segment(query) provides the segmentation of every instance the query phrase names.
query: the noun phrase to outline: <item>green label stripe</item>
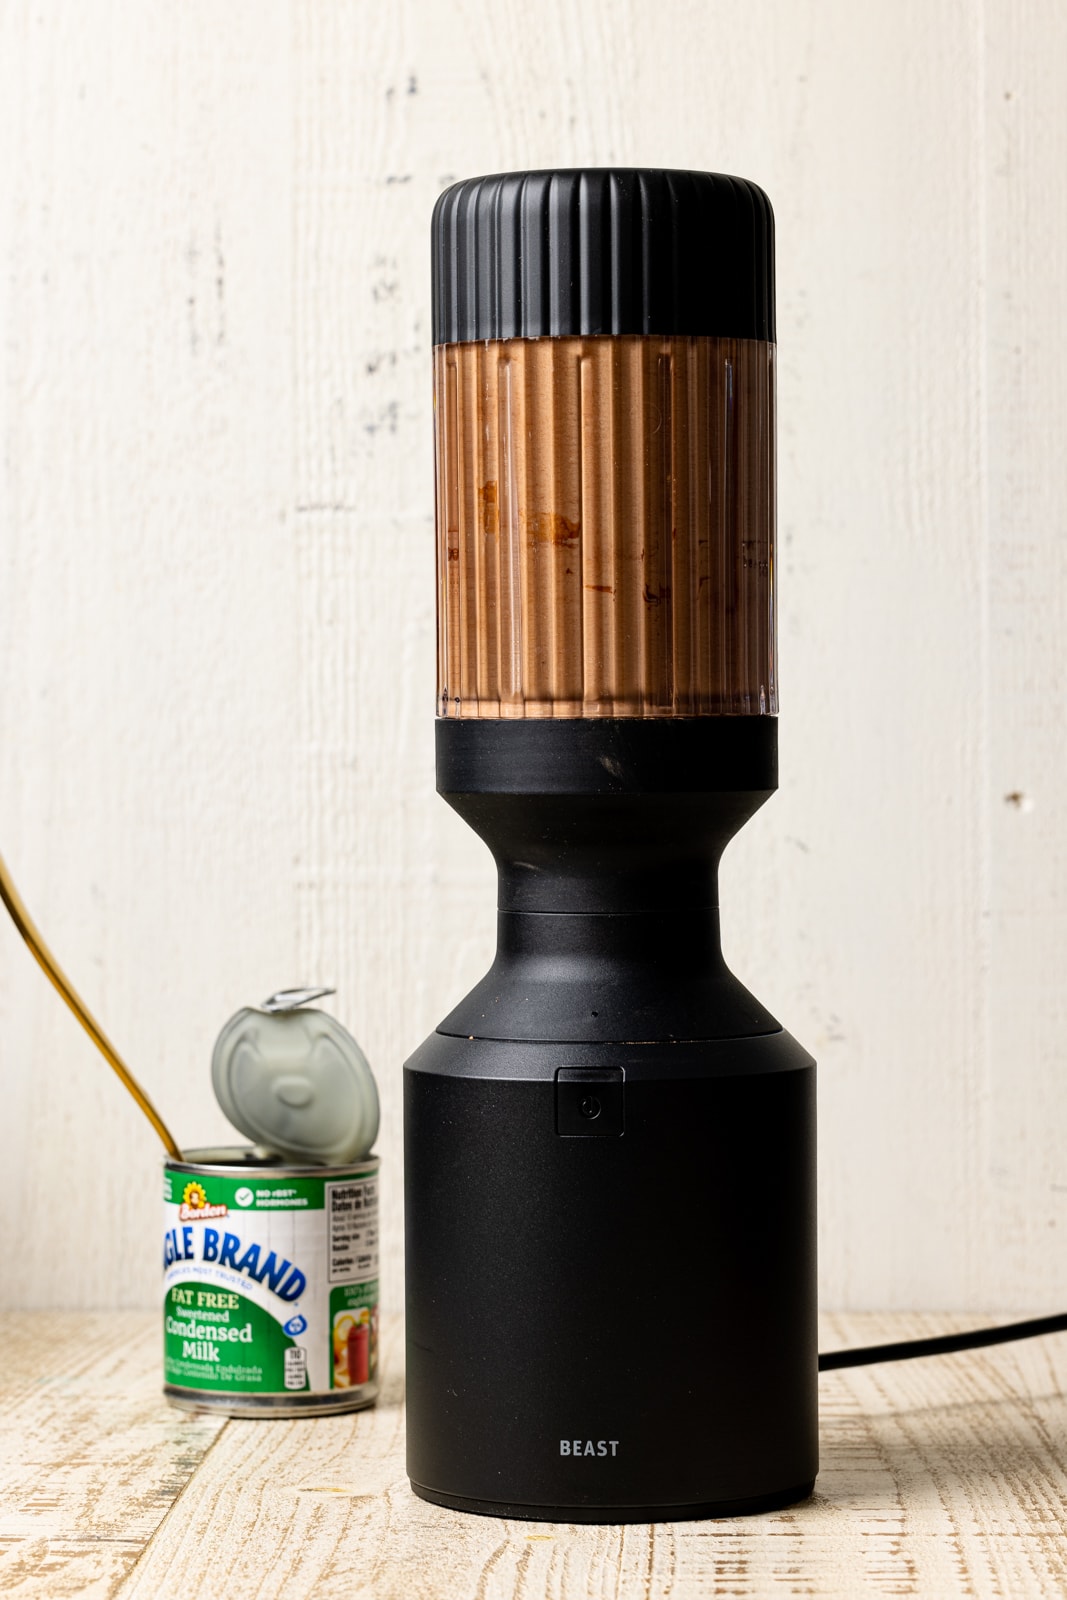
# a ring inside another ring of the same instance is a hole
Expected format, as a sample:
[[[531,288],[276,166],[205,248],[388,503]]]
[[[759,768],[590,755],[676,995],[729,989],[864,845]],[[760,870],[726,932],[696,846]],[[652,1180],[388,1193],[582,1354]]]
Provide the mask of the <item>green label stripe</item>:
[[[167,1166],[164,1170],[164,1202],[181,1205],[187,1188],[191,1185],[198,1186],[205,1198],[207,1207],[222,1206],[233,1212],[322,1210],[324,1206],[324,1187],[326,1182],[346,1181],[371,1175],[374,1169],[357,1169],[350,1173],[332,1173],[327,1177],[285,1177],[265,1168],[231,1177],[175,1170]]]
[[[165,1297],[164,1324],[164,1369],[166,1382],[183,1387],[248,1392],[294,1392],[295,1384],[286,1382],[286,1352],[296,1344],[269,1313],[241,1295],[206,1292],[193,1284],[174,1286]],[[218,1309],[220,1301],[225,1303],[225,1309]],[[307,1379],[298,1387],[307,1388]],[[207,1308],[197,1302],[208,1301]]]

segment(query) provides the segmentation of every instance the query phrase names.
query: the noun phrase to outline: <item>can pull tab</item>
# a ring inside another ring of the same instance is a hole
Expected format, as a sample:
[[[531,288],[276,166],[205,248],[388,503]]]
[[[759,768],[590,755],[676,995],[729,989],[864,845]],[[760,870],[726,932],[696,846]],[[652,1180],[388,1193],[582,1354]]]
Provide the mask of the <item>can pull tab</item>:
[[[267,1012],[281,1012],[292,1011],[312,1001],[335,994],[336,990],[332,987],[307,987],[277,991],[261,1003],[260,1009]]]

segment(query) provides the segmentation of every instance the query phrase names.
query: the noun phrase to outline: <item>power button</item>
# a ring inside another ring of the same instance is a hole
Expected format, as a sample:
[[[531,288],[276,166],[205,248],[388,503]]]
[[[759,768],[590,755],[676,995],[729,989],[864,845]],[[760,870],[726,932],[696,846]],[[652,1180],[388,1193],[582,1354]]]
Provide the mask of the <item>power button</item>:
[[[624,1077],[621,1068],[559,1068],[556,1073],[556,1132],[563,1137],[618,1137],[624,1132]]]

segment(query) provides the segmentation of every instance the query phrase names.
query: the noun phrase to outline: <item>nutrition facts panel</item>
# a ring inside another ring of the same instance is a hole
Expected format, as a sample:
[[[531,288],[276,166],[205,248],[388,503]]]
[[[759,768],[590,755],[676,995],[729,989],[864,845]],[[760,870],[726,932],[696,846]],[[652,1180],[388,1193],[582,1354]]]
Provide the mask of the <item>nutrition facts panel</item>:
[[[376,1175],[362,1179],[325,1184],[325,1201],[328,1223],[329,1278],[331,1282],[360,1280],[376,1277],[378,1269],[378,1182]]]

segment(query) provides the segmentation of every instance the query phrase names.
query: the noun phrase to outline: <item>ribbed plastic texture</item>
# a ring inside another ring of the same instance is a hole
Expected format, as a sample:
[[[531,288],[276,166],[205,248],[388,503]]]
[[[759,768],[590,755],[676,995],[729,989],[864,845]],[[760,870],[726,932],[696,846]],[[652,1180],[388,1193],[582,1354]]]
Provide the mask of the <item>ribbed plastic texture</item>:
[[[433,218],[433,343],[524,337],[612,334],[712,335],[774,340],[774,227],[771,206],[764,192],[749,180],[718,174],[660,169],[591,168],[510,173],[464,180],[442,193]]]
[[[761,339],[616,337],[558,338],[451,344],[435,350],[437,464],[439,715],[469,717],[680,716],[775,713],[775,347]]]

